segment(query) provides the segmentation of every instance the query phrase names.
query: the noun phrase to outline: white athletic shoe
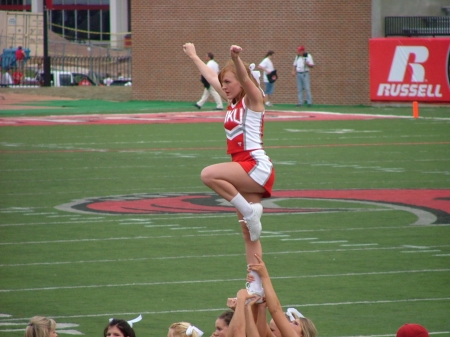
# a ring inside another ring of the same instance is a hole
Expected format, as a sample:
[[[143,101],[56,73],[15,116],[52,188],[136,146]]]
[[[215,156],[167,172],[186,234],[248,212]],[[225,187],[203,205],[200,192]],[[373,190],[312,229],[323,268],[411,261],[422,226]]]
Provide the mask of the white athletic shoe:
[[[247,282],[246,285],[247,292],[251,295],[256,295],[260,297],[262,297],[255,303],[262,303],[264,300],[265,293],[263,288],[262,287],[257,285],[256,282]]]
[[[263,207],[261,203],[255,203],[254,205],[252,202],[250,206],[253,208],[253,216],[249,219],[244,218],[244,222],[245,222],[248,229],[249,229],[250,237],[251,241],[255,241],[258,240],[261,234],[262,230],[262,226],[260,220],[261,217],[263,212]]]

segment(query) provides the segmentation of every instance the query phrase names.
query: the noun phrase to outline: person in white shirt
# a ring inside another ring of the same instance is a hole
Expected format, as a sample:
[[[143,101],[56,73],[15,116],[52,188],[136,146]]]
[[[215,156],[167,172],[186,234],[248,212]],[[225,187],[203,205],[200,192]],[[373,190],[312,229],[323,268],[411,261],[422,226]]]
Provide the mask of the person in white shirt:
[[[307,92],[306,93],[306,102],[309,107],[312,103],[312,99],[310,87],[310,68],[314,67],[313,59],[311,54],[306,52],[304,46],[299,46],[297,49],[297,55],[294,61],[293,66],[292,75],[296,76],[298,97],[298,102],[297,106],[303,106],[304,100],[303,91]]]
[[[7,86],[8,85],[13,85],[14,83],[12,76],[12,68],[8,67],[5,68],[5,73],[2,75],[0,84]]]
[[[202,75],[201,80],[205,87],[201,98],[195,105],[199,110],[208,99],[210,95],[213,97],[216,103],[216,110],[223,110],[223,104],[222,100],[220,96],[214,88],[214,87],[209,84]],[[213,70],[218,74],[220,70],[218,63],[214,59],[214,55],[209,51],[206,55],[206,65]]]
[[[103,81],[103,84],[106,86],[110,86],[113,81],[113,80],[107,72],[106,77]]]
[[[266,55],[265,57],[258,66],[259,69],[263,70],[263,81],[265,85],[265,89],[264,91],[267,96],[266,106],[272,106],[272,104],[270,100],[270,95],[272,95],[274,90],[274,81],[269,81],[268,75],[272,73],[275,69],[273,65],[272,58],[274,54],[274,51],[270,50],[269,50]]]

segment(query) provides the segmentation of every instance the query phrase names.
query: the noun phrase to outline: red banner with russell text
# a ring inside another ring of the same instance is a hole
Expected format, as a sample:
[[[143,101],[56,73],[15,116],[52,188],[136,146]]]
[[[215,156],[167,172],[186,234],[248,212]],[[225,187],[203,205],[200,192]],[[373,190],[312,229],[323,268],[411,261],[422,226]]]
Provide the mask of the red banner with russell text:
[[[372,101],[411,101],[434,102],[450,102],[450,38],[376,38],[369,41],[370,54],[370,97]]]

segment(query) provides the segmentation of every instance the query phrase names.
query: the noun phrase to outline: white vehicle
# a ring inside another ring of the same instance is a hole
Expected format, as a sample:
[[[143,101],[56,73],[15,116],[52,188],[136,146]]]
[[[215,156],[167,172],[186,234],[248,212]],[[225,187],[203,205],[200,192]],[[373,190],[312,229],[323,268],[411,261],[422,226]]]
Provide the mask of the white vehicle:
[[[51,86],[59,87],[64,86],[73,86],[74,84],[74,80],[73,76],[71,72],[63,71],[52,71],[50,75],[50,80]],[[42,71],[38,79],[42,86],[44,82],[44,74]]]
[[[50,76],[51,86],[57,87],[66,86],[86,86],[95,85],[95,83],[86,75],[79,73],[74,73],[67,71],[58,71],[54,70],[56,71],[52,71]],[[42,86],[44,78],[44,74],[42,72],[40,75],[39,81]]]

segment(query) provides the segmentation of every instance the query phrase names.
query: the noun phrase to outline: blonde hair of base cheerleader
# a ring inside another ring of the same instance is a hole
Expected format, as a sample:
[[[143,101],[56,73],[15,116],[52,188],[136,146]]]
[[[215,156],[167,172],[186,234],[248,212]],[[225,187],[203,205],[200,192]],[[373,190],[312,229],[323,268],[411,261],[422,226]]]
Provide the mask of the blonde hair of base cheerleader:
[[[40,316],[33,316],[30,320],[26,328],[25,333],[25,337],[49,337],[51,331],[56,331],[56,322],[52,319],[46,317]]]
[[[203,333],[204,332],[187,322],[176,322],[178,323],[173,323],[169,328],[169,330],[173,329],[173,336],[176,337],[191,337],[189,336],[196,337],[202,337]]]

